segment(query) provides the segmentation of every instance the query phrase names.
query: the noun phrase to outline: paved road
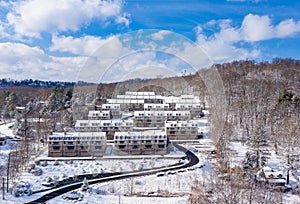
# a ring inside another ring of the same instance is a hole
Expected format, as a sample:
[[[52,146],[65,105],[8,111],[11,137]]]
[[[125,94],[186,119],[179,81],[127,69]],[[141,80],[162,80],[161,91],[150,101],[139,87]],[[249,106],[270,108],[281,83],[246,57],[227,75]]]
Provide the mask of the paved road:
[[[150,175],[155,174],[160,172],[164,172],[172,170],[176,170],[189,167],[196,165],[199,161],[198,157],[192,152],[181,146],[177,144],[173,144],[174,146],[185,153],[189,161],[188,163],[174,166],[170,166],[153,170],[137,171],[132,172],[128,173],[115,173],[98,175],[98,177],[94,177],[93,179],[88,179],[88,182],[90,185],[93,184],[110,181],[128,178],[142,176]],[[80,182],[73,183],[65,186],[60,187],[55,190],[52,191],[33,201],[27,203],[30,204],[44,203],[47,201],[63,194],[79,188],[82,186],[82,181],[84,177],[91,178],[87,175],[80,175],[79,178]]]

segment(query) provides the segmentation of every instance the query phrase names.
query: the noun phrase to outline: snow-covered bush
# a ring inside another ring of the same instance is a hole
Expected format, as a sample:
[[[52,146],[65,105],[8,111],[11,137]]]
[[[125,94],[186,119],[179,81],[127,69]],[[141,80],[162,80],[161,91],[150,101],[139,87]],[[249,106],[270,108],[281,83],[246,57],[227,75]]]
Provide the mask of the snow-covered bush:
[[[47,167],[48,163],[47,161],[43,161],[42,163],[41,161],[41,166],[45,167],[46,165]]]
[[[56,166],[60,165],[59,164],[59,161],[57,160],[56,159],[53,165]]]
[[[294,194],[298,194],[299,196],[300,192],[300,183],[297,183],[293,185],[292,189],[292,193]]]
[[[83,181],[83,185],[81,187],[81,191],[85,191],[89,190],[89,186],[88,182],[86,178],[84,178]]]
[[[13,194],[15,197],[19,197],[25,195],[29,195],[29,197],[32,193],[31,187],[32,185],[28,182],[20,181],[22,182],[17,183],[13,188]]]
[[[41,176],[43,174],[43,170],[40,168],[35,168],[33,169],[29,172],[36,176]]]
[[[29,164],[28,168],[28,172],[32,172],[30,171],[36,167],[37,166],[33,163],[32,163],[30,164]]]

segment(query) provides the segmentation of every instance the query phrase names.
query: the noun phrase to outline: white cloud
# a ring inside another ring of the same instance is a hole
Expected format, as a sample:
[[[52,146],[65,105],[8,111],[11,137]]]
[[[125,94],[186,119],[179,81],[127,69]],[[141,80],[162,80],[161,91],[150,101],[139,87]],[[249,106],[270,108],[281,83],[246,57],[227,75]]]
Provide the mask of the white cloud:
[[[79,38],[75,38],[71,36],[61,36],[53,35],[52,38],[52,44],[49,50],[52,51],[67,52],[78,55],[90,55],[95,51],[101,46],[112,38],[114,37],[112,36],[106,39],[102,39],[101,37],[89,36],[84,36]]]
[[[292,36],[298,33],[300,33],[300,21],[295,22],[293,19],[289,19],[287,20],[281,21],[274,29],[274,31],[276,35],[276,37],[281,38]]]
[[[78,0],[54,0],[41,2],[40,0],[28,0],[11,3],[11,10],[7,15],[7,21],[13,28],[16,33],[24,36],[35,37],[39,37],[41,32],[47,32],[54,33],[60,31],[77,31],[80,27],[88,25],[92,20],[97,19],[105,22],[109,19],[122,19],[115,22],[119,23],[124,23],[127,27],[130,21],[126,21],[128,15],[122,14],[122,6],[123,2],[120,0],[102,0],[104,1],[96,0],[90,0],[86,1]]]
[[[268,16],[262,16],[250,14],[248,14],[244,19],[242,24],[241,31],[242,34],[245,41],[251,42],[269,39],[274,37],[273,29],[274,29],[270,19]]]
[[[115,21],[119,24],[123,24],[127,27],[128,27],[130,23],[130,19],[131,15],[127,13],[125,13],[121,16],[118,16]]]
[[[155,40],[164,40],[164,37],[172,32],[169,31],[167,30],[162,30],[157,32],[153,34],[152,33],[152,38]]]
[[[242,40],[242,36],[240,35],[240,31],[238,28],[234,28],[228,25],[224,26],[224,21],[221,20],[220,31],[211,36],[207,36],[203,34],[203,29],[199,26],[195,29],[197,34],[197,43],[205,50],[207,54],[213,61],[220,62],[228,61],[237,60],[248,58],[257,58],[260,54],[259,50],[254,49],[248,50],[244,48],[240,48],[234,44]]]
[[[241,31],[242,36],[244,40],[249,42],[253,42],[275,38],[281,38],[290,37],[292,36],[300,33],[300,21],[297,21],[297,22],[292,19],[285,20],[281,21],[278,25],[272,25],[271,20],[268,16],[262,16],[250,14],[248,14],[244,19],[242,24]]]
[[[220,20],[211,20],[206,24],[202,26],[198,25],[195,29],[197,36],[197,41],[203,48],[212,59],[216,61],[228,61],[249,58],[259,58],[261,53],[255,46],[255,42],[276,38],[282,38],[291,37],[300,33],[300,21],[296,21],[292,19],[283,20],[276,25],[272,24],[271,20],[269,16],[262,16],[251,14],[247,14],[244,18],[242,23],[240,27],[232,27],[230,19]],[[205,29],[210,29],[217,26],[219,30],[210,36],[205,35]],[[243,48],[236,44],[238,43],[242,44],[249,43],[248,48]]]
[[[5,78],[22,79],[31,78],[35,79],[50,80],[75,81],[78,74],[79,69],[80,65],[84,63],[85,58],[79,57],[74,57],[70,58],[66,57],[56,57],[47,55],[45,52],[38,47],[31,47],[27,45],[19,43],[14,43],[9,42],[5,43],[0,43],[0,52],[2,53],[0,56],[0,69],[1,77]]]

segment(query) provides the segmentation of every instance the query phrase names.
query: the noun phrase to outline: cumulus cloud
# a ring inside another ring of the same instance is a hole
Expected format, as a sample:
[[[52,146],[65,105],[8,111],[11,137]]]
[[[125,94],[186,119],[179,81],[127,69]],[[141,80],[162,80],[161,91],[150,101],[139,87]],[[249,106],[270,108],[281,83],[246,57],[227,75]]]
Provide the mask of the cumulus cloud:
[[[129,26],[131,19],[130,21],[131,15],[127,13],[125,13],[121,16],[118,16],[115,21],[119,24],[123,24],[127,27]]]
[[[171,33],[170,31],[166,30],[162,30],[157,32],[153,34],[152,33],[152,38],[155,40],[163,40],[165,36]]]
[[[275,38],[282,38],[291,37],[300,33],[300,21],[296,21],[292,19],[283,20],[277,24],[273,24],[269,16],[264,16],[249,14],[244,17],[240,27],[233,27],[230,19],[225,19],[217,21],[215,20],[210,21],[204,25],[200,26],[199,24],[195,29],[197,36],[197,41],[206,51],[211,58],[216,61],[226,61],[242,59],[249,58],[260,58],[260,50],[255,47],[255,43],[258,42]],[[205,35],[205,30],[210,29],[217,26],[218,30],[213,35],[209,36]],[[241,44],[246,44],[249,46],[246,48],[241,46]]]
[[[89,35],[77,38],[75,38],[71,36],[61,36],[53,35],[52,38],[52,44],[49,49],[51,51],[67,52],[70,53],[77,55],[90,55],[105,43],[114,37],[112,36],[104,39],[100,37],[93,36],[89,36]]]
[[[79,69],[80,65],[84,63],[85,59],[81,57],[56,57],[47,55],[43,50],[38,47],[31,47],[27,45],[20,43],[15,43],[7,42],[5,43],[0,43],[0,52],[2,53],[0,56],[0,70],[1,76],[5,78],[22,79],[31,78],[35,79],[50,80],[75,81],[78,74]]]
[[[252,42],[270,39],[275,38],[281,38],[290,37],[296,34],[300,33],[300,21],[294,21],[293,19],[289,19],[281,21],[278,25],[273,25],[269,16],[261,16],[252,14],[248,14],[244,19],[242,25],[241,29],[240,27],[242,37],[245,41]]]
[[[118,23],[124,23],[127,27],[129,24],[128,15],[122,13],[122,6],[123,2],[120,0],[113,0],[109,1],[103,0],[91,0],[87,1],[77,0],[59,0],[43,1],[42,3],[38,0],[27,0],[25,1],[15,2],[11,3],[11,8],[6,17],[8,24],[12,26],[15,32],[23,36],[35,37],[39,37],[41,32],[47,32],[54,33],[60,31],[77,31],[80,27],[85,26],[95,19],[105,22],[109,19],[120,19],[115,21]]]
[[[84,51],[77,49],[85,39],[93,39],[90,41],[100,41],[100,45],[95,52],[92,53],[82,68],[78,79],[83,81],[104,82],[121,81],[125,79],[138,77],[143,78],[158,76],[168,76],[164,73],[172,73],[172,75],[181,74],[182,69],[186,69],[187,73],[193,73],[199,69],[208,67],[211,63],[207,56],[198,45],[188,40],[183,36],[170,32],[151,30],[146,30],[144,31],[138,31],[118,36],[111,37],[107,40],[101,39],[94,39],[94,37],[87,36],[77,39],[69,37],[60,37],[60,41],[55,42],[58,45],[68,45],[66,50],[70,50],[74,53],[79,53]],[[154,67],[164,70],[170,69],[174,72],[167,71],[158,73]],[[73,44],[77,48],[71,49],[68,46]],[[160,40],[162,35],[164,40]],[[67,41],[67,43],[63,43],[63,41]],[[148,72],[144,70],[149,69]],[[63,48],[57,48],[58,50]]]

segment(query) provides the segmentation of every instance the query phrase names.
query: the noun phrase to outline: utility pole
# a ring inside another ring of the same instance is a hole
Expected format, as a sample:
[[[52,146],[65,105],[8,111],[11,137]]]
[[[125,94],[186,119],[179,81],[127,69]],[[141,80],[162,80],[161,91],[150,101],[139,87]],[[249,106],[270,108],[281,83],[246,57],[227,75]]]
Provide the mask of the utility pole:
[[[3,200],[5,200],[4,193],[5,189],[5,185],[4,181],[5,183],[5,179],[6,178],[2,177],[3,187],[2,185],[3,191],[2,192],[3,196]]]
[[[8,193],[9,183],[9,176],[10,166],[10,162],[11,152],[9,152],[8,156],[7,171],[7,191]],[[4,187],[3,190],[4,192]],[[3,183],[4,185],[4,182]]]

